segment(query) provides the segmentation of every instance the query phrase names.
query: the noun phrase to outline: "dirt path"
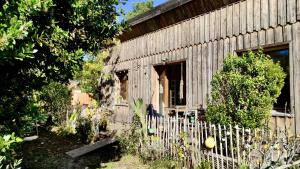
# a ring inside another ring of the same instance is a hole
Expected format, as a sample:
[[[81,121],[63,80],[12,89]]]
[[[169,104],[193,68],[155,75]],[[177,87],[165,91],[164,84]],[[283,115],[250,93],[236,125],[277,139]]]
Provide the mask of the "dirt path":
[[[54,133],[43,131],[40,135],[38,139],[30,142],[25,142],[23,148],[23,167],[21,168],[28,169],[87,169],[85,168],[92,169],[99,168],[101,165],[101,163],[105,163],[113,161],[119,161],[121,157],[116,144],[113,144],[90,153],[84,156],[77,159],[72,159],[64,153],[68,151],[82,146],[83,144],[75,140],[77,139],[67,139],[63,137],[58,136]]]

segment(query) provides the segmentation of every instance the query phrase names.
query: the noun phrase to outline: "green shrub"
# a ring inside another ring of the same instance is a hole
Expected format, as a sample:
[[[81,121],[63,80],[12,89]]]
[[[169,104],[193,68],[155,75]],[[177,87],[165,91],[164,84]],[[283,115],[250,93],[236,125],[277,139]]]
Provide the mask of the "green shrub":
[[[212,163],[209,161],[205,160],[201,162],[196,168],[197,169],[212,169]]]
[[[144,158],[148,152],[147,146],[146,143],[148,138],[147,134],[146,117],[147,115],[144,103],[142,99],[139,99],[135,101],[133,106],[132,107],[134,115],[133,117],[133,121],[131,125],[129,130],[123,133],[119,139],[118,138],[121,147],[121,151],[127,153],[133,154],[135,155],[137,154]]]
[[[17,159],[17,154],[15,151],[15,150],[22,141],[22,139],[18,137],[17,138],[13,132],[12,134],[8,135],[0,136],[0,168],[14,169],[21,168],[19,167],[20,165],[22,160],[21,159]]]
[[[87,143],[92,140],[92,132],[91,125],[92,125],[90,120],[80,118],[78,121],[78,125],[76,127],[76,133],[81,141],[84,143]]]
[[[273,105],[280,94],[286,75],[278,63],[274,63],[269,56],[265,55],[262,51],[256,52],[256,53],[250,51],[242,56],[230,56],[225,59],[223,69],[214,75],[211,84],[212,88],[211,95],[211,99],[209,99],[208,104],[207,120],[213,123],[219,123],[225,125],[239,125],[248,128],[254,128],[261,127],[265,121],[269,118]]]
[[[171,158],[169,157],[165,157],[167,158],[157,159],[159,160],[154,160],[154,161],[150,163],[150,169],[171,169],[180,168],[177,161],[175,161]]]

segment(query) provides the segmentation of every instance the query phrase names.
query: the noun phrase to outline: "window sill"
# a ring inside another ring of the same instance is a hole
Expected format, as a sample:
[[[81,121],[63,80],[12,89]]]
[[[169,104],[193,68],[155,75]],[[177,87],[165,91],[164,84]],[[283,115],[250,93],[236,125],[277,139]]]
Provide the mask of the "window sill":
[[[274,117],[286,117],[293,118],[294,116],[295,115],[291,113],[287,113],[276,111],[277,110],[272,110],[271,112],[271,116]]]

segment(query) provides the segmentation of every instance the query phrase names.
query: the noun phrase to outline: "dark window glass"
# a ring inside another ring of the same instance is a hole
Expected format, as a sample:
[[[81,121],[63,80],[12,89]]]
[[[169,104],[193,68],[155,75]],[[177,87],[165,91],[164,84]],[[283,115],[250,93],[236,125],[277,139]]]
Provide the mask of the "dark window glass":
[[[287,75],[285,79],[285,83],[280,95],[277,100],[277,103],[274,104],[274,110],[281,112],[290,112],[290,89],[289,70],[289,50],[287,49],[283,49],[281,50],[277,50],[266,52],[266,54],[270,55],[274,62],[278,62],[281,66]]]

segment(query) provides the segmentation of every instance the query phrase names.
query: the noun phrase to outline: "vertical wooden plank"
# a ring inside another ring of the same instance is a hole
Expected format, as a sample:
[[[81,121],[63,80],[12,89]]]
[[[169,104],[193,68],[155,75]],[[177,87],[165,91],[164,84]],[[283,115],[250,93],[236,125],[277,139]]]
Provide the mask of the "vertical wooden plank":
[[[199,23],[200,21],[200,17],[199,16],[195,18],[195,36],[194,34],[195,38],[195,44],[199,44],[199,38],[200,30],[199,32],[200,27]]]
[[[252,31],[253,33],[253,24],[254,20],[253,19],[254,15],[253,6],[253,0],[249,0],[245,1],[247,2],[247,32],[251,33]]]
[[[203,93],[202,86],[202,59],[201,61],[202,57],[202,46],[200,43],[198,46],[197,64],[198,66],[197,78],[198,94],[197,96],[199,97],[197,99],[200,105],[201,103],[203,106],[203,98],[202,100],[203,96],[202,98]]]
[[[218,47],[219,43],[218,45],[218,41],[213,41],[213,50],[212,65],[213,65],[212,68],[212,75],[216,73],[218,69],[218,49],[219,51]]]
[[[237,49],[239,50],[244,49],[243,42],[244,44],[243,35],[239,35],[237,38]]]
[[[209,15],[209,33],[210,31],[209,35],[209,37],[210,35],[209,40],[214,40],[215,38],[215,24],[216,12],[214,11],[212,12],[210,12]]]
[[[247,49],[251,47],[250,34],[248,33],[244,35],[244,48]]]
[[[239,36],[240,30],[240,7],[239,3],[235,3],[234,5],[233,3],[233,35],[237,36],[238,34]]]
[[[189,41],[189,45],[191,45],[195,44],[195,19],[193,18],[187,22],[189,22],[189,29],[190,27],[189,31],[186,32],[189,32],[189,37],[190,37]],[[172,36],[174,35],[169,35]]]
[[[254,30],[258,31],[258,29],[259,31],[261,26],[260,20],[261,22],[261,15],[260,11],[261,5],[261,0],[254,0],[254,10],[253,8],[254,12]]]
[[[198,87],[197,82],[197,66],[198,68],[197,63],[197,53],[198,47],[196,46],[191,47],[193,48],[193,52],[192,65],[192,71],[191,69],[192,76],[191,76],[193,88],[192,93],[192,95],[193,99],[192,97],[193,103],[192,101],[192,106],[196,106],[197,102],[197,96],[198,94],[197,85]]]
[[[276,27],[277,25],[277,14],[278,16],[277,9],[277,0],[269,0],[269,13],[270,11],[269,15],[270,13],[269,18],[270,26],[272,27]]]
[[[189,25],[190,21],[191,20],[187,20],[186,22],[185,20],[185,40],[186,38],[185,42],[185,46],[189,46],[190,42],[190,23]]]
[[[230,38],[230,45],[229,50],[230,54],[234,55],[235,54],[236,46],[237,46],[236,37],[234,36]]]
[[[185,43],[186,45],[185,40],[186,42],[185,33],[186,29],[185,24],[186,21],[185,21],[181,23],[181,47],[185,47]]]
[[[258,36],[259,40],[258,38],[259,42],[259,46],[265,45],[266,41],[266,35],[265,30],[261,30],[260,32],[259,30]]]
[[[205,31],[204,38],[204,42],[208,42],[209,40],[209,35],[210,31],[209,24],[210,20],[209,19],[209,14],[205,14],[204,17],[205,21],[204,19],[205,28],[203,29],[205,29],[204,33]]]
[[[275,41],[276,43],[283,42],[283,30],[281,26],[279,26],[275,28]]]
[[[209,42],[208,45],[208,52],[207,67],[208,74],[207,77],[208,77],[207,80],[208,98],[210,97],[211,87],[210,82],[211,84],[212,76],[212,68],[213,52],[213,46],[211,42]]]
[[[233,34],[233,19],[232,21],[233,17],[232,19],[233,15],[233,11],[232,7],[233,9],[232,5],[228,5],[230,6],[227,6],[227,22],[226,20],[227,24],[227,37],[231,37]]]
[[[254,33],[251,33],[250,37],[251,35],[251,43],[250,41],[251,44],[251,48],[257,47],[258,45],[258,33],[256,32],[252,32]]]
[[[287,22],[290,23],[295,23],[296,21],[296,0],[287,0]]]
[[[300,90],[300,48],[300,24],[299,22],[292,25],[293,43],[292,41],[293,50],[292,48],[293,60],[292,58],[293,65],[292,69],[294,74],[293,73],[294,78],[293,76],[294,83],[293,81],[294,89],[294,102],[295,122],[296,132],[299,136],[300,130],[300,96],[299,98]]]
[[[203,43],[204,41],[205,26],[204,21],[204,15],[200,15],[202,16],[199,16],[199,28],[200,26],[199,31],[200,31],[199,34],[199,43]]]
[[[270,28],[266,30],[266,44],[270,44],[274,43],[274,37],[275,39],[274,33],[274,29],[272,28]]]
[[[220,39],[221,35],[221,29],[220,31],[221,27],[221,18],[220,13],[221,15],[221,10],[216,10],[215,13],[216,13],[215,18],[215,27],[214,25],[215,31],[215,39]]]
[[[286,25],[283,30],[283,34],[284,40],[285,42],[293,40],[292,39],[292,26],[290,25]]]
[[[227,22],[226,15],[226,10],[227,12],[226,6],[225,8],[221,8],[221,21],[220,32],[221,30],[220,35],[221,33],[221,38],[225,38],[227,34],[227,27],[226,23],[227,25],[226,20]]]
[[[261,0],[261,5],[260,9],[261,17],[261,28],[263,29],[267,29],[269,26],[269,4],[268,0]]]
[[[186,88],[186,90],[188,94],[187,99],[187,105],[188,109],[190,109],[192,105],[193,101],[192,94],[194,91],[193,92],[192,73],[192,62],[193,52],[193,48],[190,46],[188,49],[188,57],[187,74],[188,79],[187,77]]]
[[[224,54],[224,40],[222,39],[221,38],[218,42],[218,56],[217,63],[218,61],[217,69],[220,70],[222,69]]]
[[[240,22],[239,20],[240,32],[241,34],[245,34],[247,29],[247,9],[246,5],[247,7],[246,1],[242,1],[239,3],[240,7]]]
[[[297,21],[300,21],[300,0],[297,0],[296,9]]]
[[[230,52],[230,42],[229,38],[225,38],[224,41],[224,54],[223,59],[228,56],[228,55]]]
[[[287,17],[286,15],[287,13],[287,9],[286,11],[287,7],[287,3],[286,0],[278,0],[278,24],[283,26],[286,25],[286,21]]]
[[[182,43],[182,35],[181,37],[182,33],[182,23],[179,23],[178,26],[178,30],[177,34],[178,38],[178,44],[177,42],[178,46],[177,48],[181,48],[183,46]]]
[[[202,46],[202,56],[201,54],[202,60],[201,58],[202,62],[202,87],[203,95],[202,93],[203,107],[207,108],[206,107],[206,105],[207,93],[208,95],[207,90],[207,84],[208,80],[207,73],[207,59],[208,61],[207,54],[207,43],[204,43]]]

